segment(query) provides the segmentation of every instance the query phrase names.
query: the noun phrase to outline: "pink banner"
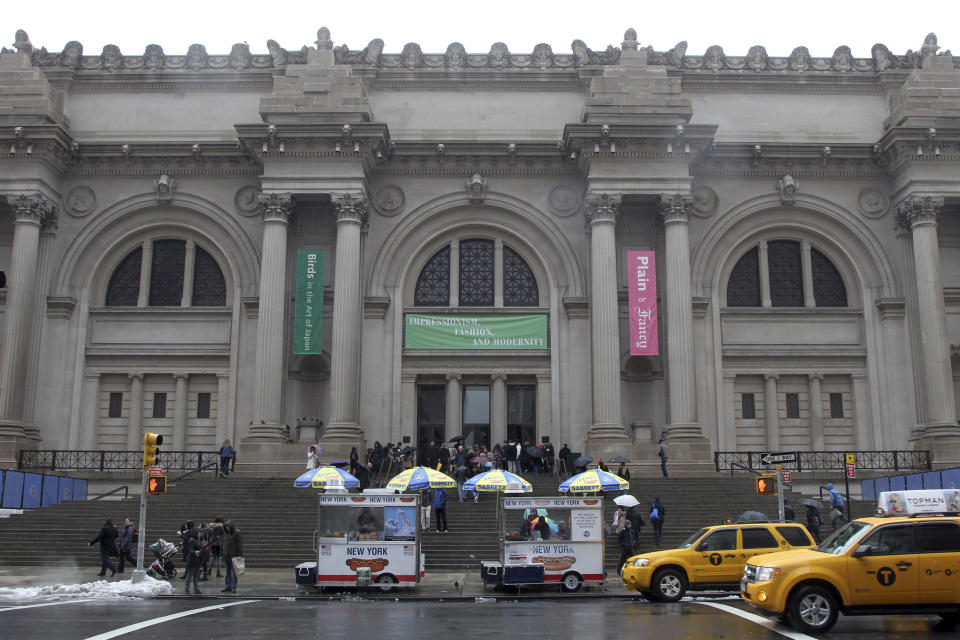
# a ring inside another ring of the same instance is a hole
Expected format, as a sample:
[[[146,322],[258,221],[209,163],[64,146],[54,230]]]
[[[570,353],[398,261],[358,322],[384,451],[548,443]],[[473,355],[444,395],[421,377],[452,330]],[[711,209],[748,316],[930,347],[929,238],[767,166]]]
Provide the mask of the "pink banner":
[[[630,350],[631,355],[653,356],[659,355],[658,340],[657,305],[656,273],[655,268],[655,253],[651,251],[628,251],[628,284],[629,298]]]

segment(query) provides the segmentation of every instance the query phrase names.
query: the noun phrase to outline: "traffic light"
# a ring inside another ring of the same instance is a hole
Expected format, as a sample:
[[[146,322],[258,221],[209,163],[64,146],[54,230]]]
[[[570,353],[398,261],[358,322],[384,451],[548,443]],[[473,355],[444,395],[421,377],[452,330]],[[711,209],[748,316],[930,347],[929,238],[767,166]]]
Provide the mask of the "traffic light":
[[[148,476],[147,490],[149,494],[156,494],[165,493],[166,489],[166,476]]]
[[[144,433],[144,444],[142,468],[146,470],[151,466],[159,463],[159,450],[158,446],[162,443],[163,439],[161,435],[150,432]]]
[[[777,489],[776,474],[763,474],[765,475],[760,475],[755,478],[756,484],[756,490],[759,495],[768,495],[772,496],[777,495]]]

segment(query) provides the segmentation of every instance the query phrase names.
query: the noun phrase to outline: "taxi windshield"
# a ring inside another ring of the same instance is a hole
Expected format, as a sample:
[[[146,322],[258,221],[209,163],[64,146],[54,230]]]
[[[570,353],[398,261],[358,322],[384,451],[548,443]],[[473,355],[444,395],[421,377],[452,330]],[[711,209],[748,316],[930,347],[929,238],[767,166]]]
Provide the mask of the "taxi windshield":
[[[685,549],[689,548],[695,544],[708,530],[707,528],[703,528],[686,539],[682,544],[677,547],[680,549]]]
[[[818,551],[835,555],[841,554],[851,547],[856,540],[860,538],[865,529],[870,527],[869,523],[854,521],[847,524],[835,532],[816,549]]]

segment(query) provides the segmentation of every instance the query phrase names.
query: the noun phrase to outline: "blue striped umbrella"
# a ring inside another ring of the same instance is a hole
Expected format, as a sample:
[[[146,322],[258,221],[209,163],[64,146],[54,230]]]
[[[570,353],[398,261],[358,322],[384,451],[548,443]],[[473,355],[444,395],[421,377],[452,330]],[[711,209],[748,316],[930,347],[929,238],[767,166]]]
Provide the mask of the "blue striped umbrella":
[[[559,487],[559,491],[564,493],[570,491],[578,493],[589,492],[621,490],[629,489],[629,482],[626,480],[614,474],[597,469],[592,469],[576,475],[561,483]]]
[[[354,476],[348,472],[338,468],[329,466],[325,466],[307,471],[295,480],[294,486],[298,488],[323,488],[327,486],[342,486],[346,488],[351,488],[359,486],[359,480]]]

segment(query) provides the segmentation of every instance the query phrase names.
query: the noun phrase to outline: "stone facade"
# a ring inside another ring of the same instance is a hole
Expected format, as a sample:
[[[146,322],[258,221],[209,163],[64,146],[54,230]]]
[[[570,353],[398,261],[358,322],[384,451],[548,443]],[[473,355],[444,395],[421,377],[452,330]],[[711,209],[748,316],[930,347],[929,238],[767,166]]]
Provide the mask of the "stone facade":
[[[335,44],[322,28],[314,44],[293,52],[270,40],[263,55],[240,43],[224,56],[193,44],[185,55],[169,55],[154,43],[132,57],[112,45],[91,56],[75,41],[56,54],[33,47],[23,31],[0,57],[0,336],[0,463],[10,463],[17,449],[138,449],[144,429],[163,433],[178,450],[215,449],[226,438],[238,441],[247,462],[300,458],[303,441],[321,440],[330,453],[345,454],[351,446],[473,433],[483,440],[548,438],[603,457],[619,452],[652,463],[660,436],[669,441],[673,460],[697,469],[711,462],[712,451],[932,449],[938,463],[960,462],[960,62],[928,36],[918,51],[895,55],[880,43],[862,60],[841,45],[830,57],[814,57],[802,46],[780,59],[755,46],[744,56],[727,55],[720,46],[689,56],[684,42],[664,53],[640,46],[631,28],[620,45],[595,52],[578,39],[562,54],[541,43],[529,54],[513,54],[503,42],[474,55],[455,42],[442,53],[424,53],[415,42],[390,55],[379,38],[360,51]],[[468,324],[522,317],[546,323],[545,335],[503,350],[405,344],[412,313]],[[626,259],[631,249],[656,252],[660,349],[658,355],[630,355]],[[293,349],[298,253],[305,249],[323,257],[319,351],[299,354]]]

